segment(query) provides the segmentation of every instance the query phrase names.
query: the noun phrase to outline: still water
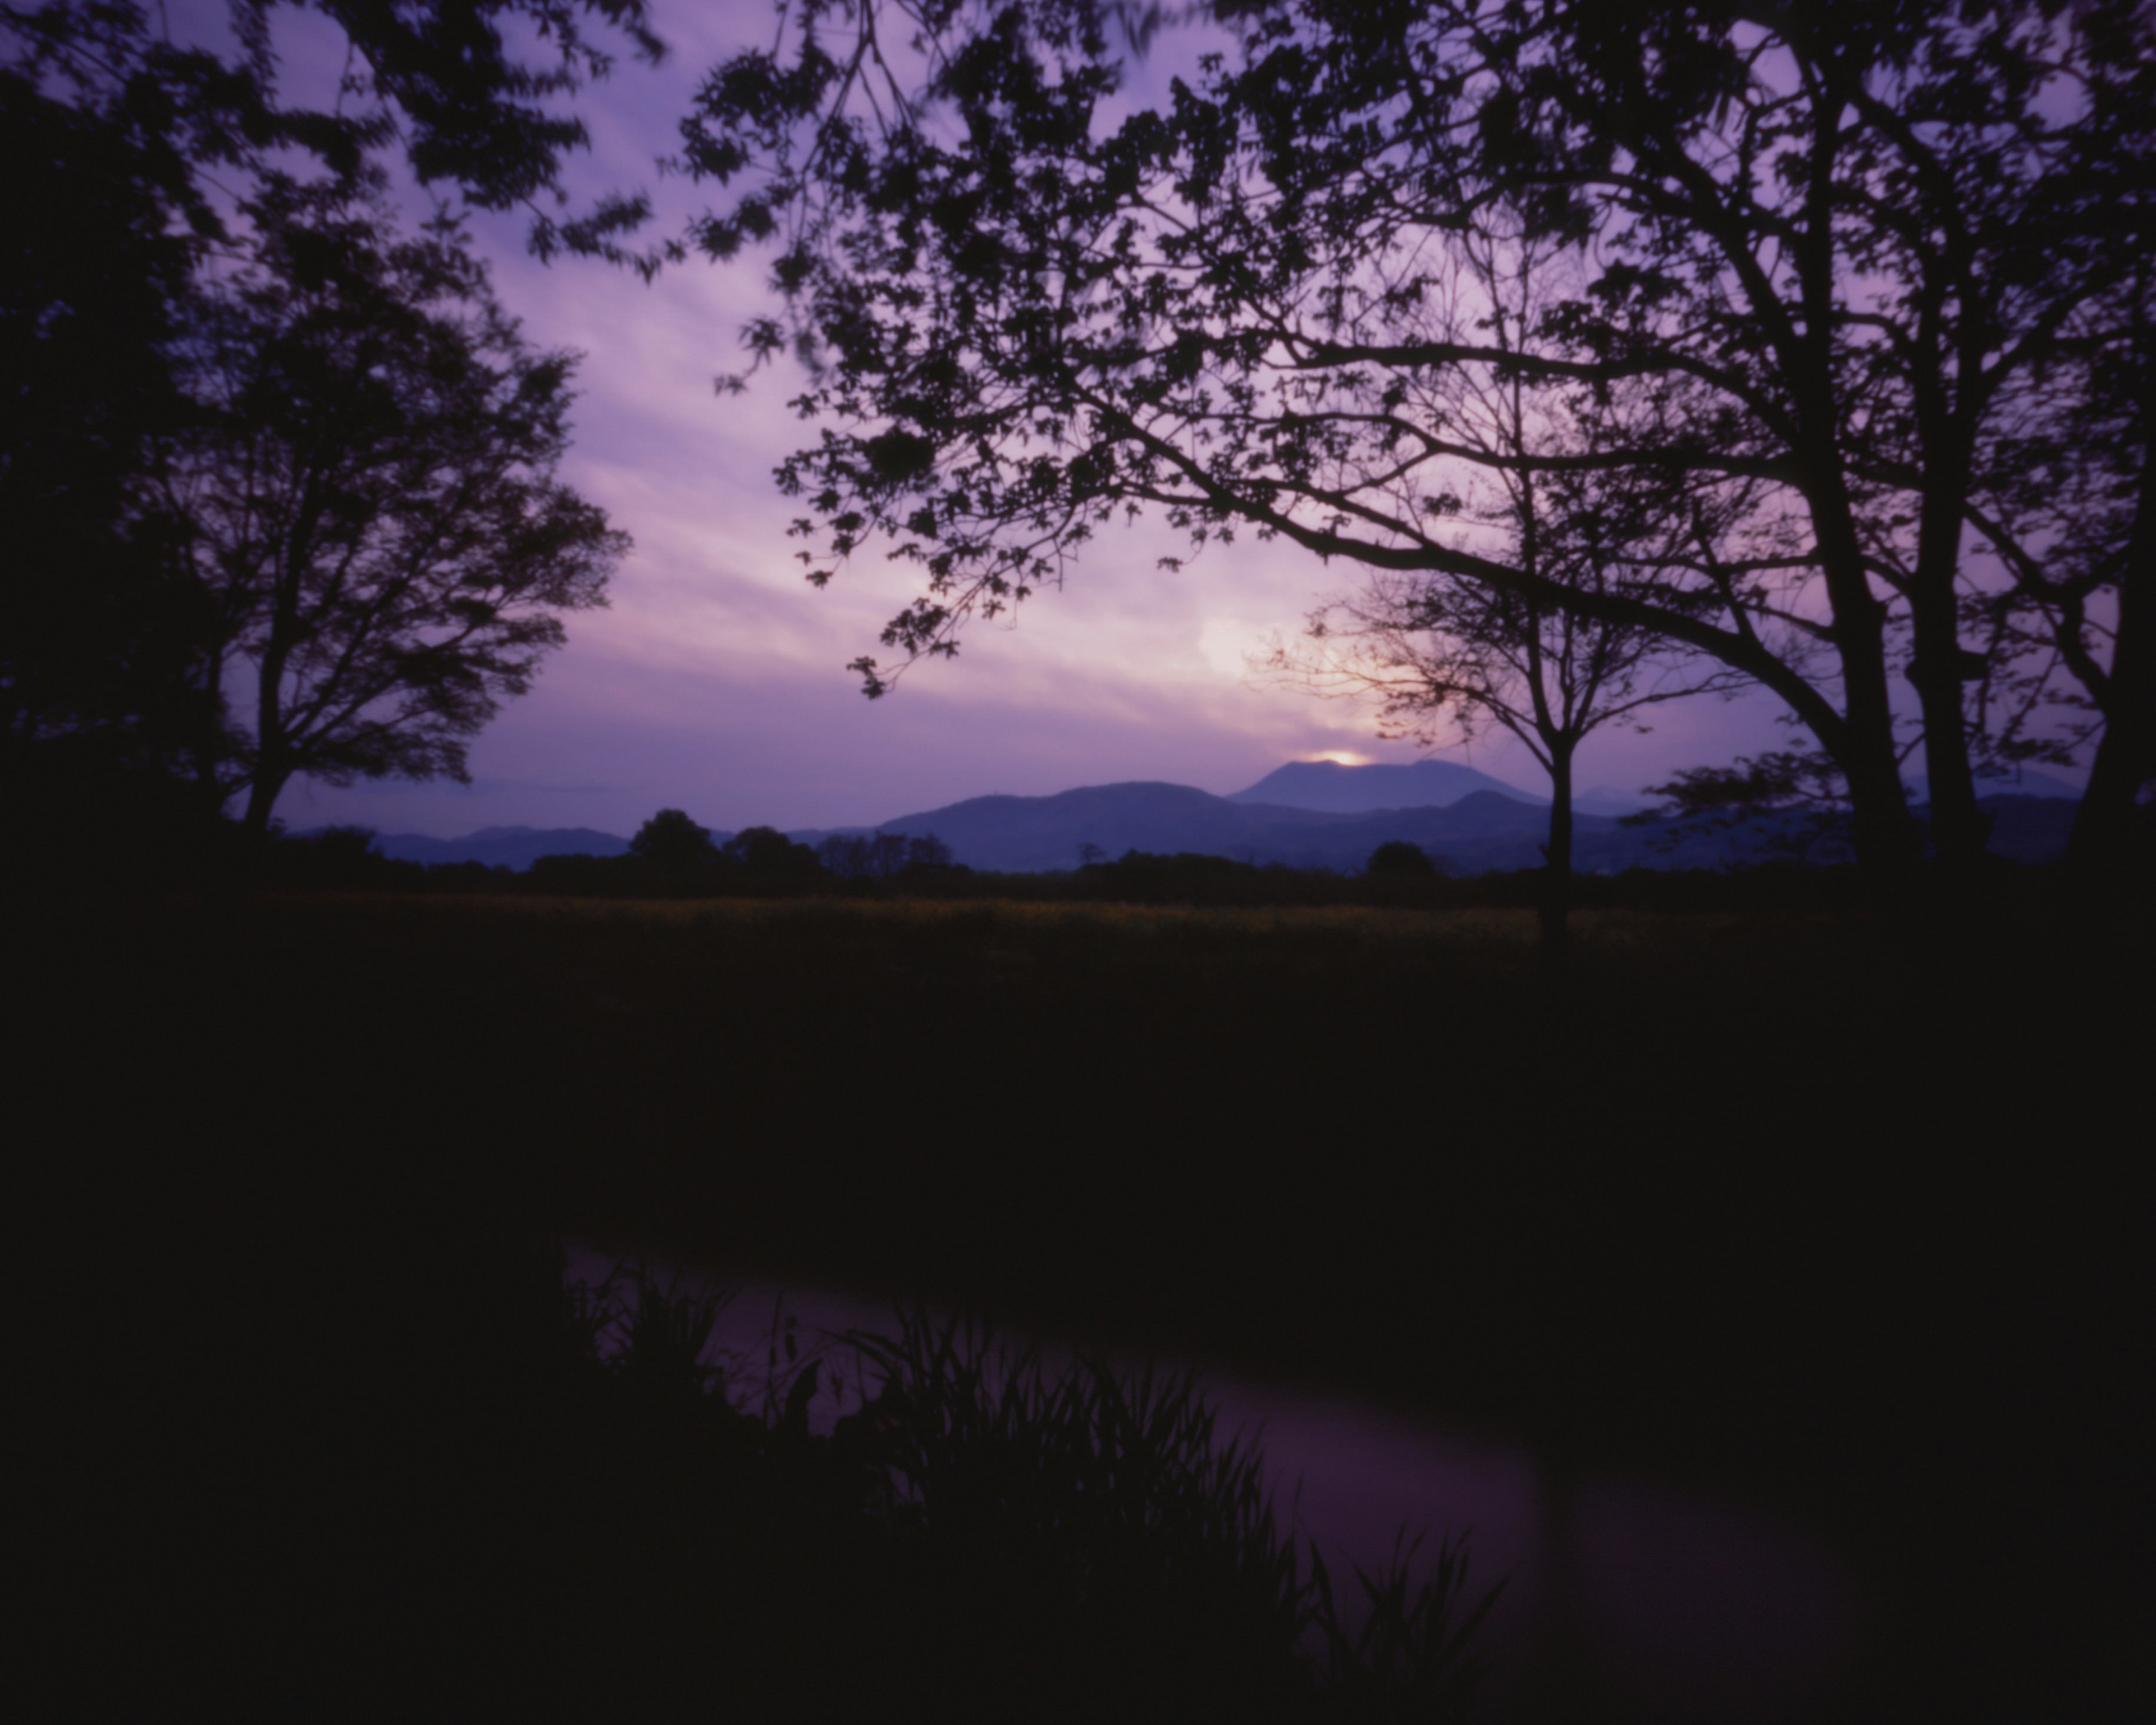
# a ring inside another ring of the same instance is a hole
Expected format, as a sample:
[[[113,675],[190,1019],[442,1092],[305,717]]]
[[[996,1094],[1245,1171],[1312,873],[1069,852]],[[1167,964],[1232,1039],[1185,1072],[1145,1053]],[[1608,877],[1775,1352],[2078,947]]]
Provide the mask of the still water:
[[[1425,1555],[1447,1534],[1468,1540],[1471,1597],[1502,1579],[1506,1586],[1483,1633],[1496,1661],[1486,1693],[1497,1716],[1530,1707],[1553,1647],[1569,1651],[1592,1692],[1623,1715],[1671,1720],[1807,1721],[1827,1712],[1860,1631],[1860,1598],[1852,1573],[1830,1547],[1799,1527],[1671,1486],[1591,1473],[1558,1484],[1530,1453],[1342,1399],[1302,1394],[1201,1369],[1197,1378],[1224,1435],[1255,1437],[1262,1450],[1279,1522],[1315,1545],[1350,1592],[1353,1564],[1374,1573],[1386,1565],[1401,1534],[1425,1533]],[[826,1430],[857,1394],[850,1353],[827,1342],[850,1329],[887,1332],[894,1327],[889,1307],[825,1291],[732,1281],[737,1294],[721,1311],[709,1357],[736,1376],[737,1396],[755,1393],[788,1335],[804,1354],[822,1345],[845,1387],[834,1394],[829,1369],[810,1410],[811,1426]],[[570,1252],[571,1277],[597,1284],[615,1267],[605,1255],[585,1248]]]

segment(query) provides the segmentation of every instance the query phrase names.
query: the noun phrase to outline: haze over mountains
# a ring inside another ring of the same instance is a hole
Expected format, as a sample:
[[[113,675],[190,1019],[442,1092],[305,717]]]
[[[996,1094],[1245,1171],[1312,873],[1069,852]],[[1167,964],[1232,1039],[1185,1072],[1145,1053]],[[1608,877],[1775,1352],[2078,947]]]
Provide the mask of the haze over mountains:
[[[1547,810],[1495,790],[1479,789],[1443,806],[1342,812],[1219,798],[1184,785],[1137,783],[1081,788],[1041,798],[978,798],[885,824],[883,830],[913,834],[933,832],[974,867],[1024,872],[1070,868],[1089,845],[1112,859],[1128,850],[1219,855],[1250,863],[1358,870],[1379,843],[1404,839],[1468,870],[1520,865],[1504,860],[1523,851],[1532,857],[1547,829]]]
[[[1457,874],[1538,866],[1547,829],[1548,801],[1455,762],[1425,760],[1409,766],[1344,766],[1330,761],[1292,762],[1226,798],[1185,786],[1146,781],[1080,788],[1050,796],[983,796],[870,826],[796,831],[788,836],[813,845],[829,836],[889,833],[940,837],[959,862],[983,871],[1029,872],[1071,869],[1094,850],[1111,859],[1129,851],[1214,854],[1252,863],[1358,872],[1380,843],[1413,842]],[[1612,872],[1630,867],[1716,867],[1774,855],[1768,831],[1686,834],[1662,822],[1627,827],[1616,818],[1641,802],[1603,787],[1576,799],[1575,865],[1584,872]],[[377,836],[377,849],[392,858],[422,863],[475,862],[521,870],[543,855],[622,855],[627,839],[596,829],[491,827],[456,839],[393,834]],[[2061,854],[2071,824],[2076,788],[2047,775],[2025,773],[2015,793],[1984,798],[1994,818],[1992,848],[2000,855],[2030,862]]]
[[[1489,792],[1541,809],[1548,808],[1548,794],[1527,791],[1456,762],[1426,758],[1406,766],[1378,764],[1351,766],[1329,760],[1290,762],[1225,799],[1231,802],[1279,805],[1305,810],[1342,813],[1369,813],[1379,810],[1449,807],[1478,792]],[[1575,812],[1614,817],[1632,813],[1649,806],[1646,798],[1603,785],[1574,794]]]

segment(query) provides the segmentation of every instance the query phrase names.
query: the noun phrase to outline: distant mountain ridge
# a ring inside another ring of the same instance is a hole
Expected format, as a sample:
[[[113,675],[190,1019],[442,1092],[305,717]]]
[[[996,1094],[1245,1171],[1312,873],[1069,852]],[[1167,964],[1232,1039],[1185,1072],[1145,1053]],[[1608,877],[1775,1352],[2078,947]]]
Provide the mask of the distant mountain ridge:
[[[1547,807],[1551,798],[1521,789],[1473,768],[1452,762],[1424,758],[1409,765],[1375,764],[1352,766],[1329,760],[1288,762],[1251,785],[1225,798],[1229,802],[1282,806],[1312,811],[1350,814],[1393,809],[1446,807],[1479,792],[1492,793],[1531,806]]]
[[[1460,874],[1539,865],[1548,803],[1455,762],[1423,761],[1404,768],[1295,762],[1227,798],[1183,785],[1145,781],[1086,787],[1040,797],[991,794],[865,826],[796,830],[788,836],[812,845],[833,835],[934,834],[951,846],[956,860],[983,871],[1029,872],[1074,869],[1089,846],[1113,859],[1130,850],[1217,855],[1253,863],[1358,872],[1380,843],[1413,842]],[[1639,800],[1604,787],[1575,798],[1575,865],[1583,871],[1614,871],[1630,867],[1717,867],[1774,855],[1768,830],[1686,834],[1661,821],[1630,827],[1615,818]],[[598,829],[490,827],[459,839],[384,834],[375,843],[385,856],[424,864],[471,861],[522,870],[544,855],[623,855],[627,839]],[[2026,774],[2020,790],[2060,788],[2069,795],[1985,794],[1979,798],[1994,819],[1991,849],[2015,860],[2038,861],[2062,854],[2075,807],[2075,788],[2045,775]],[[1399,804],[1388,799],[1404,793],[1444,800]],[[1334,806],[1265,799],[1294,795]]]
[[[1463,849],[1476,857],[1471,867],[1515,866],[1511,861],[1479,859],[1532,855],[1548,826],[1545,811],[1495,791],[1478,790],[1446,807],[1343,812],[1232,800],[1184,786],[1142,782],[1078,788],[1043,798],[991,797],[973,799],[884,823],[881,830],[912,834],[932,832],[951,845],[957,860],[983,869],[1018,872],[1075,867],[1082,845],[1093,845],[1112,859],[1128,850],[1216,854],[1257,864],[1358,870],[1378,844],[1399,838],[1442,851],[1459,864]]]
[[[1290,762],[1225,800],[1287,806],[1307,810],[1341,813],[1371,813],[1381,810],[1451,806],[1467,796],[1486,790],[1537,808],[1547,809],[1553,799],[1547,793],[1527,791],[1455,762],[1425,759],[1407,765],[1373,764],[1350,766],[1328,760]],[[1649,807],[1647,798],[1612,787],[1601,784],[1573,794],[1575,813],[1619,817]]]

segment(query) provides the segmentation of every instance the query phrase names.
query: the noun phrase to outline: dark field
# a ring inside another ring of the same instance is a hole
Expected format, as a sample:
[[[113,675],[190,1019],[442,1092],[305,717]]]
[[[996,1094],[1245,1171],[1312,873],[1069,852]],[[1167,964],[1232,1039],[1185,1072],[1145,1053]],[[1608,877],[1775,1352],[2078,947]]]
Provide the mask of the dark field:
[[[1539,973],[1530,911],[1237,911],[846,902],[631,903],[331,897],[166,902],[49,900],[12,912],[13,971],[35,1029],[14,1034],[16,1137],[44,1300],[43,1368],[61,1373],[27,1433],[87,1478],[105,1527],[75,1552],[84,1574],[151,1530],[132,1576],[145,1613],[255,1563],[231,1507],[286,1493],[283,1563],[348,1542],[357,1576],[444,1571],[424,1538],[386,1545],[290,1453],[405,1455],[400,1502],[455,1497],[456,1453],[321,1435],[357,1408],[408,1438],[426,1396],[449,1396],[458,1350],[521,1243],[567,1233],[696,1266],[978,1308],[1045,1334],[1227,1365],[1248,1376],[1354,1394],[1525,1445],[1558,1466],[1615,1468],[1725,1493],[1825,1533],[1865,1577],[1866,1641],[1836,1717],[2127,1717],[2148,1684],[2148,1214],[2136,1175],[2147,1154],[2149,927],[2010,908],[1924,929],[1847,915],[1583,913],[1568,981]],[[201,1435],[249,1409],[246,1445]],[[199,1507],[158,1533],[174,1496]]]

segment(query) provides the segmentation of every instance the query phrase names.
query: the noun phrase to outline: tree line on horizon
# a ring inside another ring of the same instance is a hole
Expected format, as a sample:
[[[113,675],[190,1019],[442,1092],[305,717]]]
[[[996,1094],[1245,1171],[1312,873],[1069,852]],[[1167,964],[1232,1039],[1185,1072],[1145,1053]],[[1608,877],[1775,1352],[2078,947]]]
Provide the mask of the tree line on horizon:
[[[624,855],[544,854],[523,868],[480,861],[421,862],[382,855],[370,829],[341,825],[306,833],[272,832],[251,873],[257,883],[278,891],[675,901],[726,899],[1001,901],[1194,909],[1362,907],[1438,910],[1547,908],[1546,870],[1540,867],[1467,870],[1407,839],[1383,841],[1358,869],[1256,862],[1205,852],[1153,853],[1131,849],[1116,857],[1094,843],[1075,845],[1070,869],[1014,871],[966,865],[933,834],[832,834],[813,846],[768,826],[715,834],[680,809],[664,809],[642,824]],[[1851,869],[1813,860],[1825,837],[1814,822],[1799,821],[1785,831],[1764,831],[1761,859],[1743,867],[1634,866],[1585,876],[1574,887],[1581,907],[1661,910],[1855,909],[1866,899]],[[2039,892],[2056,871],[2039,866],[2025,872]]]

